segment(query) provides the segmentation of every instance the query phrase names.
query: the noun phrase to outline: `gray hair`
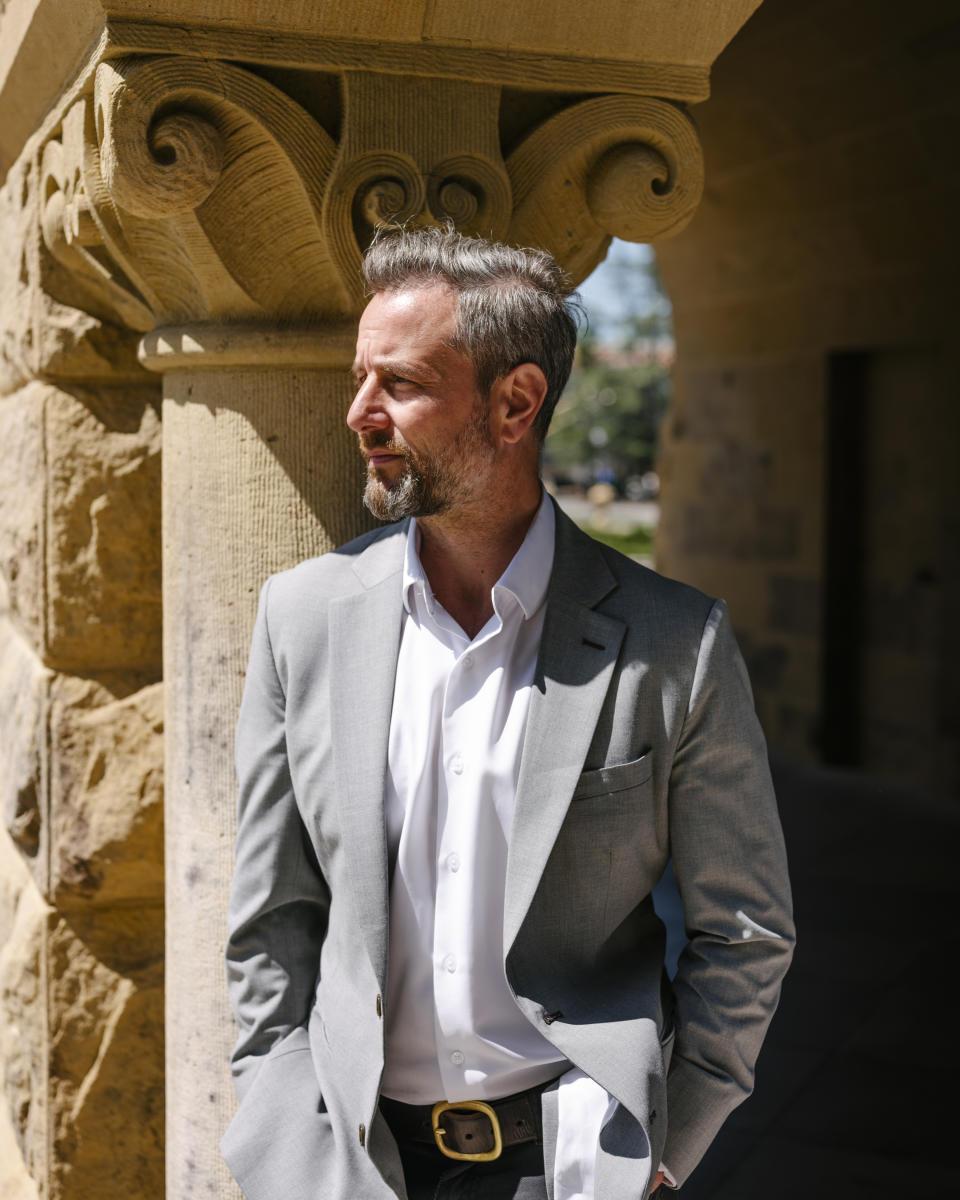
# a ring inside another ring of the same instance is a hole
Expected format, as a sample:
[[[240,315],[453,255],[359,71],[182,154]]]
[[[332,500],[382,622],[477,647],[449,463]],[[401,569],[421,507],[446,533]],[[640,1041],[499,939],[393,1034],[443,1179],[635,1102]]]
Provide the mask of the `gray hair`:
[[[550,254],[541,249],[520,249],[479,238],[463,236],[451,229],[430,227],[380,231],[364,255],[363,270],[365,280],[372,294],[437,284],[447,285],[457,293],[457,318],[452,347],[472,359],[478,390],[486,396],[497,380],[522,363],[534,363],[543,371],[547,382],[547,393],[533,427],[536,438],[542,442],[572,366],[580,307],[566,276]]]

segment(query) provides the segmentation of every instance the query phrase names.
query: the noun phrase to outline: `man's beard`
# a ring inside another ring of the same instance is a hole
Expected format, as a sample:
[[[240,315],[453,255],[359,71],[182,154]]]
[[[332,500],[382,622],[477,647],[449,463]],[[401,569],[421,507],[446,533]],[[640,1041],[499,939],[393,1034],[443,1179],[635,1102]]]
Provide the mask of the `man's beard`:
[[[363,502],[371,513],[380,520],[393,522],[408,517],[426,517],[448,512],[469,496],[479,471],[493,459],[494,449],[488,426],[488,407],[486,402],[478,402],[469,420],[447,446],[432,454],[418,452],[404,442],[391,439],[385,434],[361,435],[360,441],[363,451],[379,450],[398,455],[404,460],[404,470],[396,483],[388,484],[375,467],[369,467]]]

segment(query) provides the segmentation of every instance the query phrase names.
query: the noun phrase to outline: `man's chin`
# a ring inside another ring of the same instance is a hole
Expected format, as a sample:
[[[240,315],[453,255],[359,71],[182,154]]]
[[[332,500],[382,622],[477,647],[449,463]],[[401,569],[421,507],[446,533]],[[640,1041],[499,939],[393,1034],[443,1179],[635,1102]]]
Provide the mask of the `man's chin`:
[[[429,517],[445,512],[450,504],[431,494],[419,472],[408,469],[399,481],[391,485],[384,482],[379,472],[369,474],[364,494],[364,504],[377,519],[387,522],[394,522],[410,517]]]
[[[393,486],[386,485],[381,479],[371,475],[368,479],[363,497],[365,506],[377,519],[386,522],[395,522],[415,514],[417,509],[415,490],[409,475]]]

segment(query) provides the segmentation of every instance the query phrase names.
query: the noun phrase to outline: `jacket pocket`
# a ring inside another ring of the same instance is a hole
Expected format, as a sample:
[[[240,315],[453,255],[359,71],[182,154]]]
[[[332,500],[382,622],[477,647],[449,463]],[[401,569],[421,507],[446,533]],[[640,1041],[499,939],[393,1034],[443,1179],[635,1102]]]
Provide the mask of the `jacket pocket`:
[[[279,1186],[283,1195],[309,1195],[317,1200],[338,1195],[329,1179],[329,1164],[334,1161],[335,1151],[331,1120],[325,1105],[313,1063],[308,1032],[299,1026],[278,1043],[260,1065],[219,1145],[224,1158],[247,1200],[274,1200]]]
[[[652,754],[648,752],[639,758],[627,763],[607,766],[582,772],[572,797],[574,801],[615,793],[639,787],[650,779],[652,774]]]

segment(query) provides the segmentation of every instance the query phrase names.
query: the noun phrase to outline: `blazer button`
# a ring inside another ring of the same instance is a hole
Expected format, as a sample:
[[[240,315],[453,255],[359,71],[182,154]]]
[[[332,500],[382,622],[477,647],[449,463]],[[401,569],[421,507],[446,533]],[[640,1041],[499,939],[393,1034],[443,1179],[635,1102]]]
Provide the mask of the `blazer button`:
[[[361,1147],[365,1147],[365,1124],[361,1123],[359,1126],[358,1131],[359,1143]]]

